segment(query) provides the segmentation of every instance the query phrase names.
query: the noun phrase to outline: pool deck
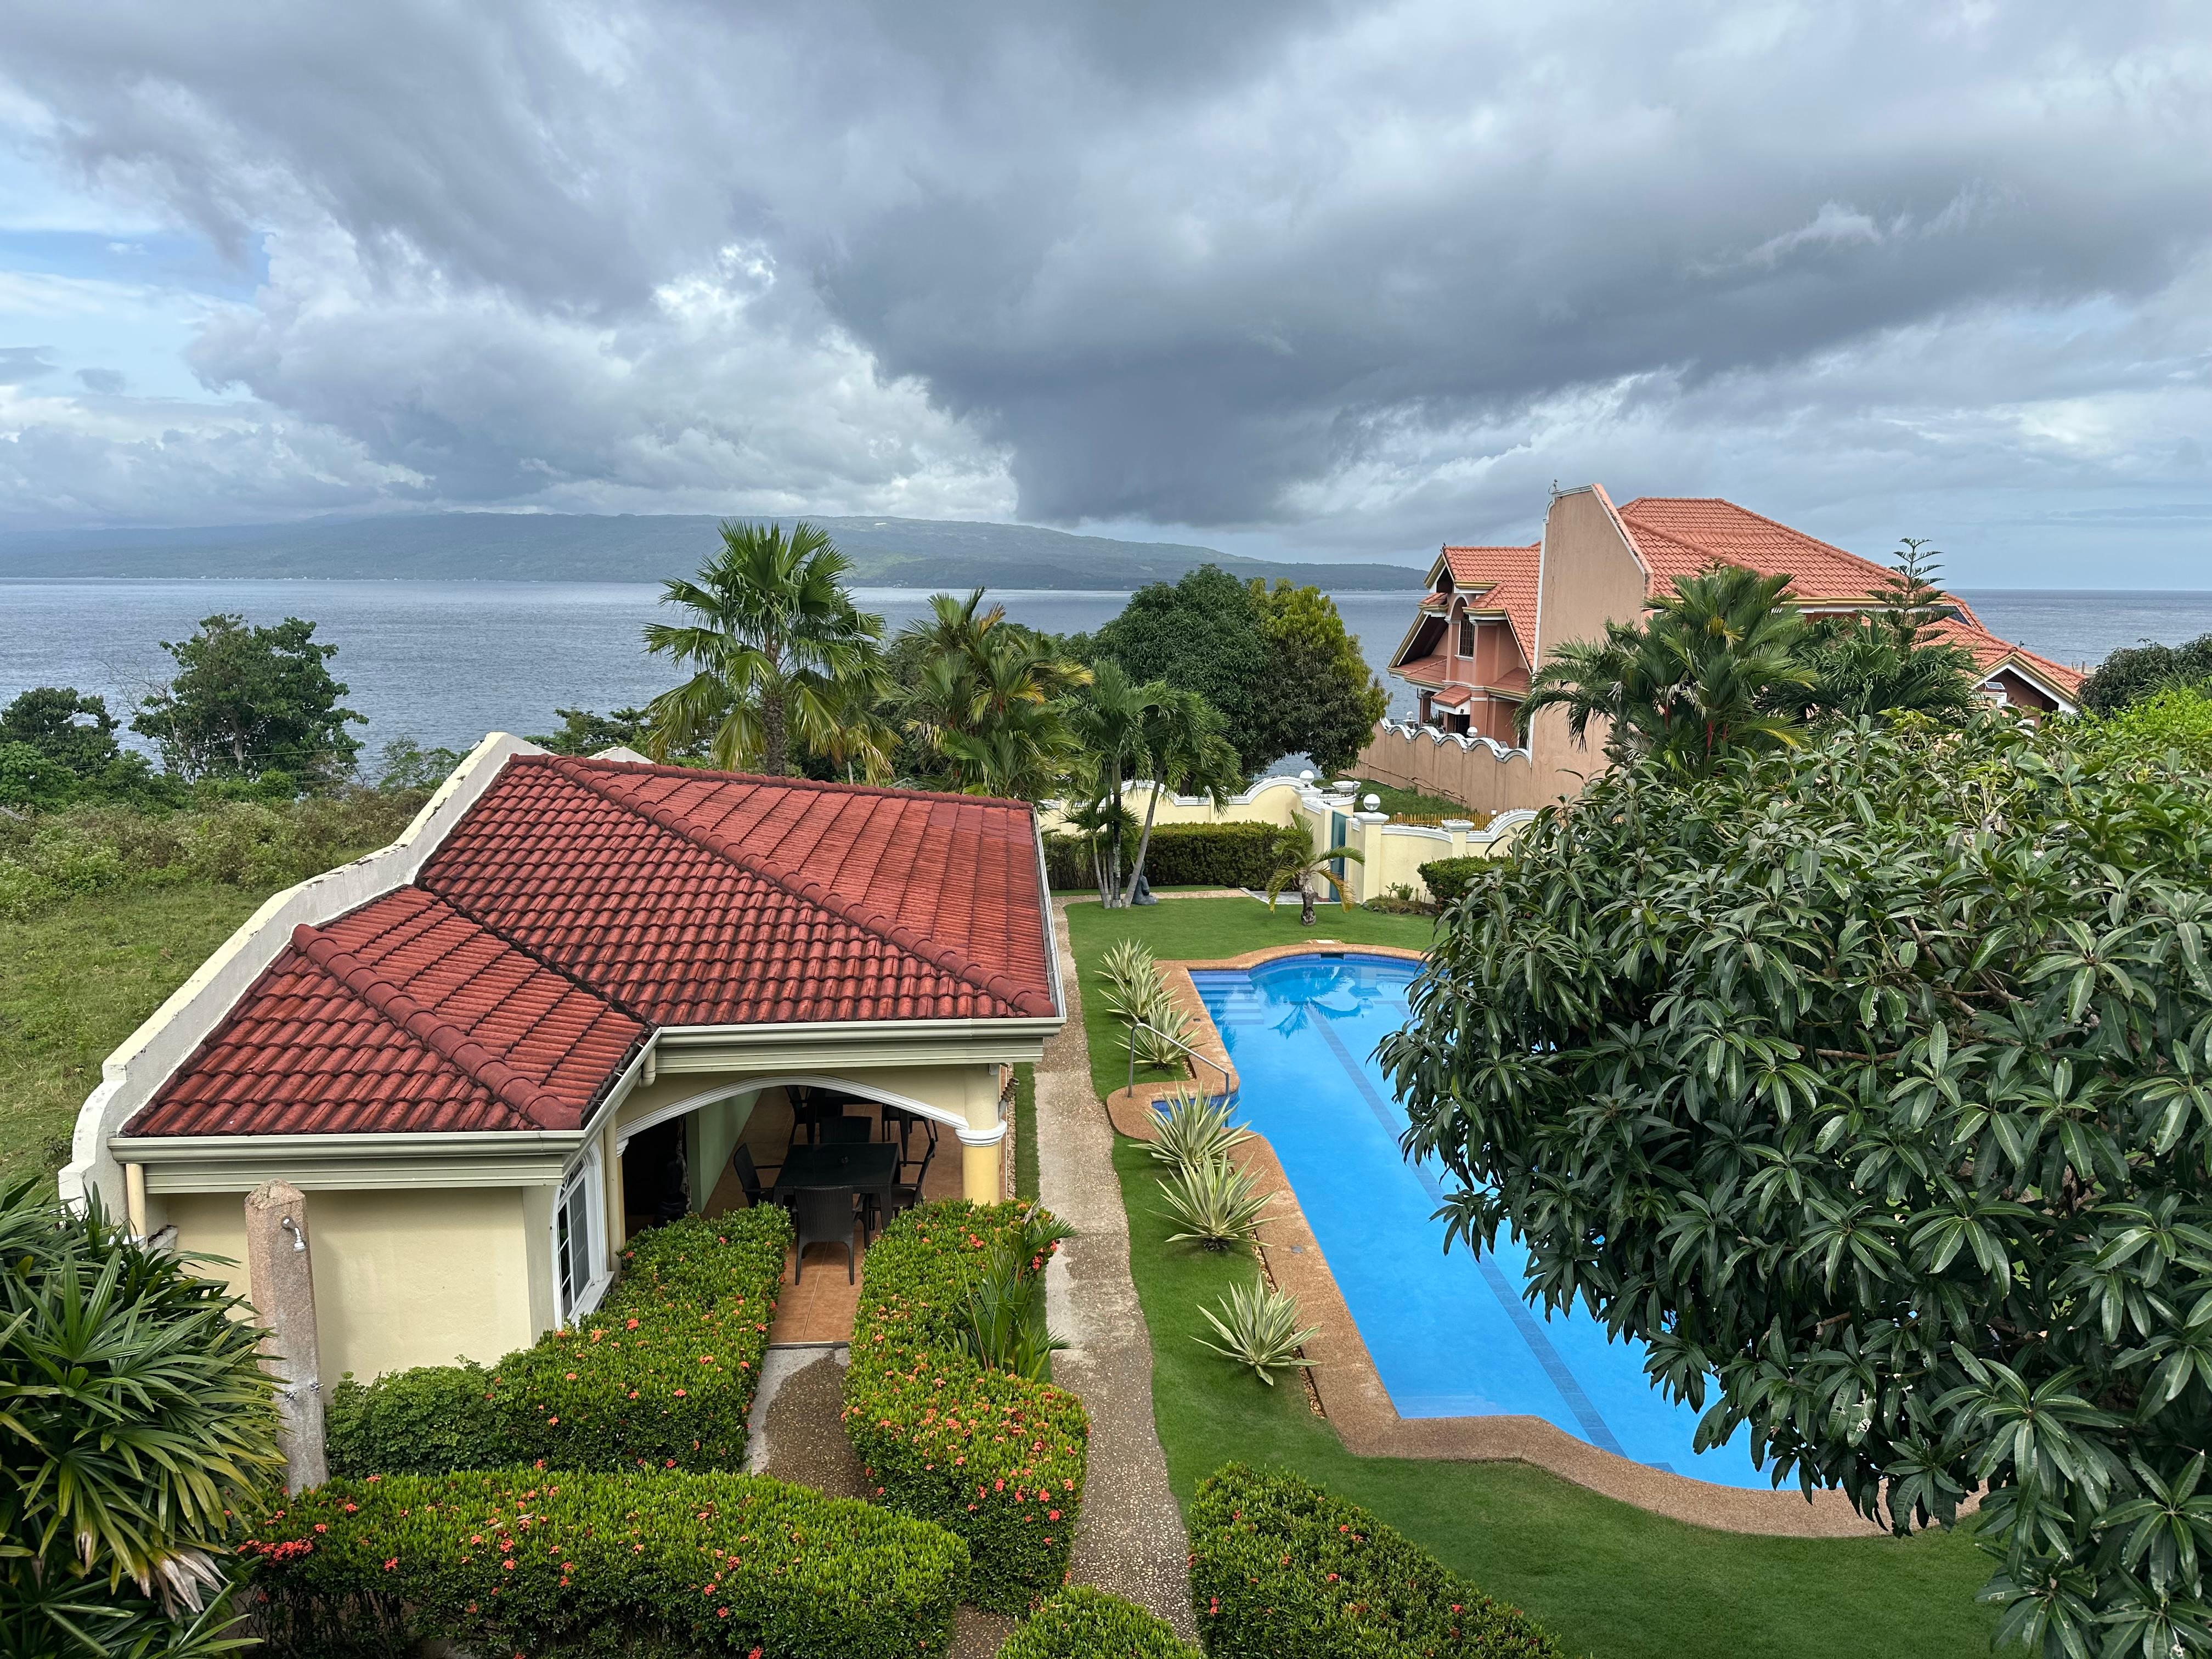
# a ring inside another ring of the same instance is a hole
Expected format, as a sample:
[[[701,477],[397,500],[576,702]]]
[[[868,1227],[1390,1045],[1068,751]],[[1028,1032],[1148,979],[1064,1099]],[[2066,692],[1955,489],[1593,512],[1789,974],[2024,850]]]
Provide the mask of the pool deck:
[[[1316,1363],[1306,1372],[1342,1442],[1353,1455],[1456,1461],[1521,1461],[1605,1495],[1680,1521],[1725,1531],[1802,1537],[1867,1537],[1885,1530],[1856,1512],[1841,1492],[1820,1492],[1808,1498],[1794,1490],[1764,1491],[1718,1485],[1656,1470],[1599,1449],[1537,1417],[1516,1415],[1406,1419],[1399,1416],[1273,1149],[1255,1132],[1237,1148],[1236,1160],[1273,1200],[1261,1230],[1261,1258],[1270,1279],[1297,1300],[1303,1319],[1317,1331],[1307,1346]],[[1174,1000],[1191,1020],[1190,1047],[1203,1058],[1237,1085],[1237,1069],[1190,975],[1193,970],[1247,969],[1281,958],[1334,953],[1422,961],[1425,953],[1398,947],[1345,945],[1318,939],[1217,960],[1161,963],[1162,975]],[[1189,1083],[1166,1082],[1115,1091],[1104,1103],[1115,1131],[1135,1139],[1151,1139],[1155,1103]]]

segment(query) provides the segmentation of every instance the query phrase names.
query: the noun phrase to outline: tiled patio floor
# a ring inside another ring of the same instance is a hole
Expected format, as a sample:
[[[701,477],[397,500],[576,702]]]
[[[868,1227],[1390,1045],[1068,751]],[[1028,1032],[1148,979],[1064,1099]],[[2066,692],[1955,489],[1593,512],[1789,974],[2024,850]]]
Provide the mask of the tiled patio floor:
[[[808,1253],[804,1279],[798,1279],[788,1258],[769,1340],[771,1345],[844,1343],[849,1340],[858,1304],[861,1262],[865,1261],[866,1244],[861,1228],[854,1229],[856,1255],[849,1283],[844,1254],[833,1245],[814,1244]],[[744,1137],[757,1164],[770,1169],[780,1164],[790,1133],[790,1112],[779,1103],[772,1108],[765,1103],[748,1125]],[[939,1146],[924,1181],[924,1196],[928,1200],[957,1199],[963,1194],[961,1146],[951,1128],[939,1126]],[[703,1209],[708,1216],[744,1206],[745,1200],[732,1172],[726,1170]],[[882,1138],[880,1110],[856,1101],[847,1107],[848,1115],[868,1115],[876,1125],[874,1138]],[[913,1131],[918,1152],[921,1128]]]

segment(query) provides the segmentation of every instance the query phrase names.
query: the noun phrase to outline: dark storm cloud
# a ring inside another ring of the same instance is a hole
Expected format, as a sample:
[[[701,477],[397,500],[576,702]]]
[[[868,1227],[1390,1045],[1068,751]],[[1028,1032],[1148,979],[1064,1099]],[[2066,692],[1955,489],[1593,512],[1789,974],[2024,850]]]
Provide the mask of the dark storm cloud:
[[[149,204],[270,269],[259,299],[209,322],[191,357],[201,376],[343,437],[365,468],[428,500],[592,501],[594,492],[777,491],[793,500],[976,503],[1008,477],[1026,518],[1279,527],[1291,544],[1360,532],[1400,548],[1526,517],[1545,478],[1595,474],[1669,489],[1818,477],[1816,500],[1844,501],[1903,477],[2103,489],[2202,477],[2185,443],[2206,388],[2203,282],[2212,223],[2212,64],[2200,15],[2179,3],[1562,6],[1143,4],[551,7],[179,8],[53,2],[10,22],[18,93],[47,113],[44,151],[95,188]]]

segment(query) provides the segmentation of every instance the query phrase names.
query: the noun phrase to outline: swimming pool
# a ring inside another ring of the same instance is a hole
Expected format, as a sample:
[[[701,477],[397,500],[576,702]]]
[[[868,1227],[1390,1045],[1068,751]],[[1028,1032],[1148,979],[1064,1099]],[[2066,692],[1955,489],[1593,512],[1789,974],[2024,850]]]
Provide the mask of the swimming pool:
[[[1380,1039],[1405,1022],[1415,963],[1352,953],[1285,958],[1249,969],[1194,971],[1192,977],[1239,1073],[1238,1118],[1273,1146],[1394,1404],[1402,1418],[1533,1414],[1598,1447],[1657,1468],[1717,1484],[1771,1489],[1745,1449],[1746,1434],[1701,1455],[1692,1450],[1698,1412],[1670,1401],[1645,1379],[1642,1344],[1610,1340],[1602,1325],[1583,1313],[1547,1316],[1521,1299],[1525,1251],[1502,1233],[1493,1251],[1477,1258],[1462,1244],[1443,1253],[1443,1224],[1431,1218],[1443,1194],[1434,1171],[1407,1162],[1396,1143],[1407,1121],[1372,1053]]]

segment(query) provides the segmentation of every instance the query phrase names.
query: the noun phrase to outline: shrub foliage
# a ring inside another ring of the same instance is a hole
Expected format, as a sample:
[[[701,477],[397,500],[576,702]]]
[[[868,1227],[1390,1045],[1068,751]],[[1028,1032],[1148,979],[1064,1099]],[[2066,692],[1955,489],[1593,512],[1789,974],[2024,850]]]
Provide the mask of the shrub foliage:
[[[943,1525],[966,1540],[973,1565],[964,1598],[982,1608],[1018,1612],[1063,1583],[1083,1493],[1089,1420],[1079,1400],[1049,1384],[980,1365],[960,1347],[969,1289],[1001,1237],[1022,1236],[1030,1206],[945,1201],[907,1210],[888,1226],[868,1251],[845,1387],[844,1425],[877,1498],[895,1509]],[[1029,1263],[1032,1274],[1043,1270],[1042,1254]]]
[[[1552,1308],[1579,1304],[1648,1346],[1654,1381],[1701,1407],[1707,1444],[1741,1430],[1778,1480],[1840,1488],[1899,1531],[1951,1515],[1969,1488],[1987,1486],[1977,1537],[2001,1562],[2002,1633],[2056,1652],[2184,1650],[2210,1640],[2202,1568],[2212,1519],[2198,1477],[2212,1429],[2212,777],[2157,751],[2117,757],[2095,731],[1988,717],[1964,729],[1841,727],[1800,750],[1730,758],[1694,787],[1646,766],[1608,773],[1570,807],[1547,811],[1443,929],[1405,1030],[1383,1045],[1412,1119],[1408,1146],[1454,1174],[1449,1231],[1485,1249],[1508,1224],[1530,1249],[1528,1292]]]
[[[1199,1659],[1198,1651],[1179,1639],[1166,1623],[1142,1607],[1115,1595],[1084,1586],[1071,1585],[1047,1599],[1027,1620],[1018,1626],[998,1650],[997,1659]]]
[[[304,1658],[360,1652],[406,1653],[414,1642],[440,1638],[482,1654],[545,1650],[851,1656],[854,1659],[945,1653],[968,1559],[963,1545],[942,1528],[765,1478],[723,1474],[600,1475],[526,1470],[337,1480],[291,1500],[262,1522],[240,1553],[254,1563],[259,1620],[276,1652]]]
[[[1455,857],[1436,860],[1419,866],[1419,872],[1435,904],[1446,908],[1462,899],[1482,872],[1496,864],[1494,860],[1480,857]]]
[[[427,1474],[519,1464],[586,1471],[627,1468],[732,1469],[743,1463],[746,1421],[760,1371],[791,1230],[787,1214],[778,1206],[760,1206],[716,1218],[690,1217],[639,1236],[626,1252],[623,1276],[599,1308],[574,1329],[556,1331],[489,1369],[471,1365],[418,1368],[362,1383],[345,1378],[333,1392],[326,1418],[330,1464],[337,1474]]]
[[[1146,877],[1152,886],[1263,887],[1273,866],[1275,844],[1284,832],[1279,825],[1241,822],[1218,824],[1165,824],[1154,828],[1146,860]],[[1055,890],[1096,888],[1088,842],[1075,836],[1052,836],[1045,838],[1048,884]]]
[[[1547,1634],[1517,1610],[1492,1601],[1364,1510],[1287,1474],[1263,1474],[1231,1463],[1199,1484],[1189,1509],[1192,1601],[1209,1659],[1563,1659],[1562,1651]]]

